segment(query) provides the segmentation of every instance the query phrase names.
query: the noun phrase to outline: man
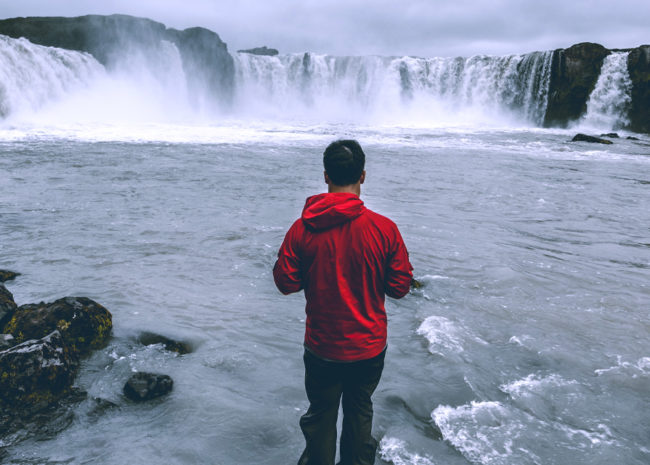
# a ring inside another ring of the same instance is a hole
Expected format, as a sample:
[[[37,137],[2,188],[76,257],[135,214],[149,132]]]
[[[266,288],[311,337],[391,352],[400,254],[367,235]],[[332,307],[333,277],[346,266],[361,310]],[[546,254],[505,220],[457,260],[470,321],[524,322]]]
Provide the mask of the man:
[[[339,406],[342,397],[343,419],[340,443],[340,465],[365,465],[374,463],[377,443],[371,435],[373,411],[371,397],[380,379],[383,368],[387,337],[387,320],[384,305],[385,295],[399,299],[409,292],[412,274],[407,251],[397,227],[392,221],[366,208],[360,197],[360,186],[365,180],[365,153],[355,140],[338,140],[329,145],[324,152],[324,176],[329,192],[308,197],[300,218],[290,228],[279,251],[273,274],[278,289],[285,294],[304,290],[306,301],[306,328],[304,344],[305,386],[310,405],[306,413],[299,422],[307,443],[298,465],[334,465],[336,449],[336,424]]]

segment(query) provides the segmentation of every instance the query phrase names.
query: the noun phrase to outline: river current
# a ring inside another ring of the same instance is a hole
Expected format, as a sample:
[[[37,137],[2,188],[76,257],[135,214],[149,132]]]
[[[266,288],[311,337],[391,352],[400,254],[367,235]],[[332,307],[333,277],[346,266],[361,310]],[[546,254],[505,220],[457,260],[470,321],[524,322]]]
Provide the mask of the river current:
[[[299,216],[305,197],[323,191],[321,156],[325,146],[337,137],[356,137],[366,149],[368,175],[361,194],[367,206],[395,220],[404,236],[417,277],[424,285],[400,300],[387,299],[389,346],[385,371],[375,396],[374,434],[381,441],[376,463],[397,465],[524,464],[645,464],[649,463],[650,355],[648,308],[650,294],[650,141],[619,139],[609,146],[569,142],[573,134],[567,130],[362,127],[329,125],[256,126],[231,124],[217,127],[148,126],[133,129],[133,138],[108,126],[88,132],[78,126],[64,131],[4,127],[0,133],[0,266],[23,274],[8,286],[18,304],[54,300],[65,295],[90,296],[113,313],[114,335],[108,346],[85,361],[76,384],[90,395],[74,409],[70,425],[56,435],[5,440],[7,464],[284,464],[296,462],[304,444],[297,421],[308,405],[303,389],[302,344],[305,298],[300,294],[284,297],[275,288],[270,271],[287,227]],[[123,399],[122,385],[134,370],[169,374],[175,381],[173,393],[161,400],[137,406]],[[141,331],[151,331],[191,343],[194,352],[180,356],[134,341]],[[93,397],[119,404],[100,415],[93,413]]]

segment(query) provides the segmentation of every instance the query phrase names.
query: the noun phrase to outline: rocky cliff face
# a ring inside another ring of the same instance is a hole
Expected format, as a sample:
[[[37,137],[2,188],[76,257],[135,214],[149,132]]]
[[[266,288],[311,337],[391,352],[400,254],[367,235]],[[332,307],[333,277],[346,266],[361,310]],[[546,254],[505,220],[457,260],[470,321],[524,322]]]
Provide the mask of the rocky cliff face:
[[[585,113],[587,101],[598,79],[604,58],[611,52],[601,45],[592,43],[580,43],[566,49],[555,50],[553,57],[547,110],[544,121],[545,127],[565,126],[570,122],[577,119]]]
[[[630,111],[630,129],[637,132],[641,132],[650,133],[650,45],[644,45],[630,51],[628,58],[628,69],[633,86],[632,89],[632,105]]]
[[[550,83],[548,104],[544,122],[544,127],[564,127],[583,116],[586,110],[589,97],[595,86],[600,75],[604,59],[612,52],[601,45],[592,43],[580,43],[566,49],[555,50],[553,58]],[[633,84],[631,97],[632,101],[629,114],[630,124],[628,129],[638,132],[650,132],[650,45],[644,45],[637,48],[629,50],[628,63],[628,71]]]
[[[169,28],[163,24],[147,19],[121,15],[100,16],[96,14],[72,18],[58,17],[34,17],[0,20],[0,34],[15,38],[23,37],[36,44],[86,52],[91,54],[100,62],[109,68],[116,65],[128,53],[135,53],[145,57],[164,46],[162,41],[172,42],[178,48],[190,88],[199,88],[221,102],[228,102],[232,96],[234,83],[234,64],[232,56],[227,52],[227,46],[216,33],[203,28],[192,28],[181,31]]]

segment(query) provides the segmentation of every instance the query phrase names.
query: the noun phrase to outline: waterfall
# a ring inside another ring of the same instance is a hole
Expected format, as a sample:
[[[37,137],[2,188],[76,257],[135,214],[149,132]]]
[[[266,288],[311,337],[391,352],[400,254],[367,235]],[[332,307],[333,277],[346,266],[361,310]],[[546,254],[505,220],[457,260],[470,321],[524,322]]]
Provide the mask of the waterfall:
[[[631,94],[632,85],[627,66],[627,59],[630,52],[613,52],[604,59],[600,75],[588,100],[586,113],[582,120],[583,125],[604,130],[613,130],[622,128],[630,124],[628,113],[632,101]]]
[[[357,116],[362,115],[437,118],[442,120],[460,112],[474,111],[491,118],[495,113],[507,115],[518,121],[541,126],[546,108],[550,75],[552,52],[537,52],[529,54],[499,57],[477,56],[469,58],[361,57],[337,57],[307,53],[270,57],[239,53],[235,57],[237,91],[236,100],[240,108],[249,109],[257,115],[272,116],[310,114],[325,118],[335,115]]]
[[[0,35],[0,117],[4,117],[12,113],[37,110],[47,103],[58,99],[74,90],[87,86],[93,79],[104,72],[104,68],[90,54],[36,45],[23,38],[15,39]]]

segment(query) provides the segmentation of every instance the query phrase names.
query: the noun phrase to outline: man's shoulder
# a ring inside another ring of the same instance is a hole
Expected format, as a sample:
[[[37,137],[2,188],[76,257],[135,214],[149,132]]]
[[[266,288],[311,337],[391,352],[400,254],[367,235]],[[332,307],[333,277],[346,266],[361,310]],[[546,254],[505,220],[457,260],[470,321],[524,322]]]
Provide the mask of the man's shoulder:
[[[367,221],[371,222],[383,228],[393,229],[398,230],[397,226],[395,222],[386,216],[376,212],[370,209],[366,208],[363,216],[365,216]]]

